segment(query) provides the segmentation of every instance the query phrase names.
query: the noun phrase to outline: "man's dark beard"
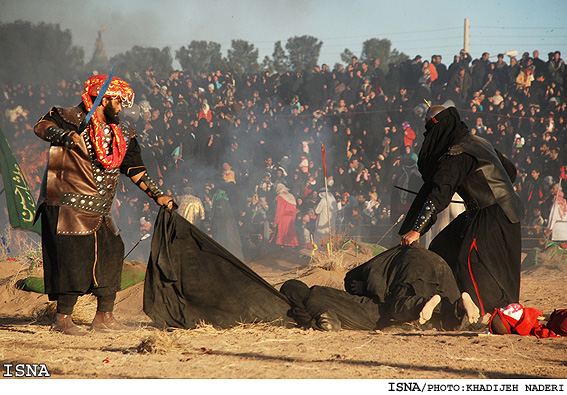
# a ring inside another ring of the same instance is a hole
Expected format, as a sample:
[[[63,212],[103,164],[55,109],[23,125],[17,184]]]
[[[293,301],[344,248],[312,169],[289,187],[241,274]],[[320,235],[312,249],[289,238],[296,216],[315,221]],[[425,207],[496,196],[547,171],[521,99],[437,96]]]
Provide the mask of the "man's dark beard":
[[[120,120],[119,121],[118,113],[113,110],[112,104],[110,101],[104,108],[104,115],[107,122],[107,124],[119,124]]]

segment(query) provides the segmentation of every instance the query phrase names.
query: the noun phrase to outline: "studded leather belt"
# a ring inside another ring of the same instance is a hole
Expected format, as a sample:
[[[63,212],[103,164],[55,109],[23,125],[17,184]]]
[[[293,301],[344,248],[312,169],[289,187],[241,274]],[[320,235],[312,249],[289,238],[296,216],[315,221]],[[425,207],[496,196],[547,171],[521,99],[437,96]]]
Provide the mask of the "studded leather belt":
[[[112,200],[104,197],[86,195],[75,193],[66,192],[61,194],[60,199],[60,204],[63,205],[73,207],[77,209],[105,216],[109,216],[112,206]]]

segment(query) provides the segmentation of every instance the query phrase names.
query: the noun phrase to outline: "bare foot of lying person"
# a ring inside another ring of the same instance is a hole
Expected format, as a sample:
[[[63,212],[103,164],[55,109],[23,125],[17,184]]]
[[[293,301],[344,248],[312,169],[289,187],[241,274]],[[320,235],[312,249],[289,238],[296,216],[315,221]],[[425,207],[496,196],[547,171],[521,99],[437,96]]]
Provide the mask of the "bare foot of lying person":
[[[492,314],[489,313],[485,314],[482,318],[481,323],[484,324],[488,324],[490,321],[491,315]]]
[[[466,313],[468,319],[470,324],[477,323],[480,318],[480,311],[474,302],[471,297],[467,292],[463,292],[461,296],[461,300],[462,306]]]
[[[433,312],[436,306],[441,302],[441,298],[440,295],[434,295],[428,300],[422,309],[419,316],[419,324],[423,325],[426,322],[430,320],[433,314]]]
[[[324,311],[326,312],[321,313],[317,319],[317,326],[319,330],[326,331],[341,331],[341,324],[337,316],[333,313],[329,311]]]
[[[351,280],[351,289],[354,295],[363,295],[364,291],[364,282],[362,281]]]

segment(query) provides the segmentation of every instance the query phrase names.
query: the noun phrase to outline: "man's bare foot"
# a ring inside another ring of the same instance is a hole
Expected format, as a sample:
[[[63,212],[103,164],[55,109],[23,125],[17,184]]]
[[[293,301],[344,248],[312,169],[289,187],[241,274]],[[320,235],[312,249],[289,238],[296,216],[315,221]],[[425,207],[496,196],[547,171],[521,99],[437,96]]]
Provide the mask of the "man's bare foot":
[[[466,291],[461,294],[461,300],[462,306],[466,313],[468,319],[470,324],[477,323],[480,317],[480,311],[474,302],[471,297]]]
[[[419,316],[419,324],[423,324],[431,319],[434,310],[437,305],[441,302],[441,298],[440,295],[434,295],[428,300],[422,309]]]
[[[351,289],[354,295],[363,295],[364,293],[364,282],[362,281],[351,280]]]

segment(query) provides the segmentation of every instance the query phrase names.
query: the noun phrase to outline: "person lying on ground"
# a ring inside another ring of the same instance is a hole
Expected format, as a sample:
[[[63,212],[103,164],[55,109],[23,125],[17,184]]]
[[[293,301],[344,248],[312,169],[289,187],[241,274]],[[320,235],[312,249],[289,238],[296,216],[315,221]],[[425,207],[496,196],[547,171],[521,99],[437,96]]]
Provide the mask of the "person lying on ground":
[[[467,292],[460,293],[448,265],[438,256],[417,243],[411,246],[398,246],[386,251],[347,273],[345,277],[345,291],[329,287],[319,286],[310,287],[298,280],[288,280],[280,287],[280,292],[286,295],[292,307],[288,313],[296,322],[298,326],[327,331],[337,331],[341,329],[368,330],[382,329],[395,324],[413,322],[423,325],[427,323],[432,327],[444,330],[456,330],[478,322],[481,313]]]

